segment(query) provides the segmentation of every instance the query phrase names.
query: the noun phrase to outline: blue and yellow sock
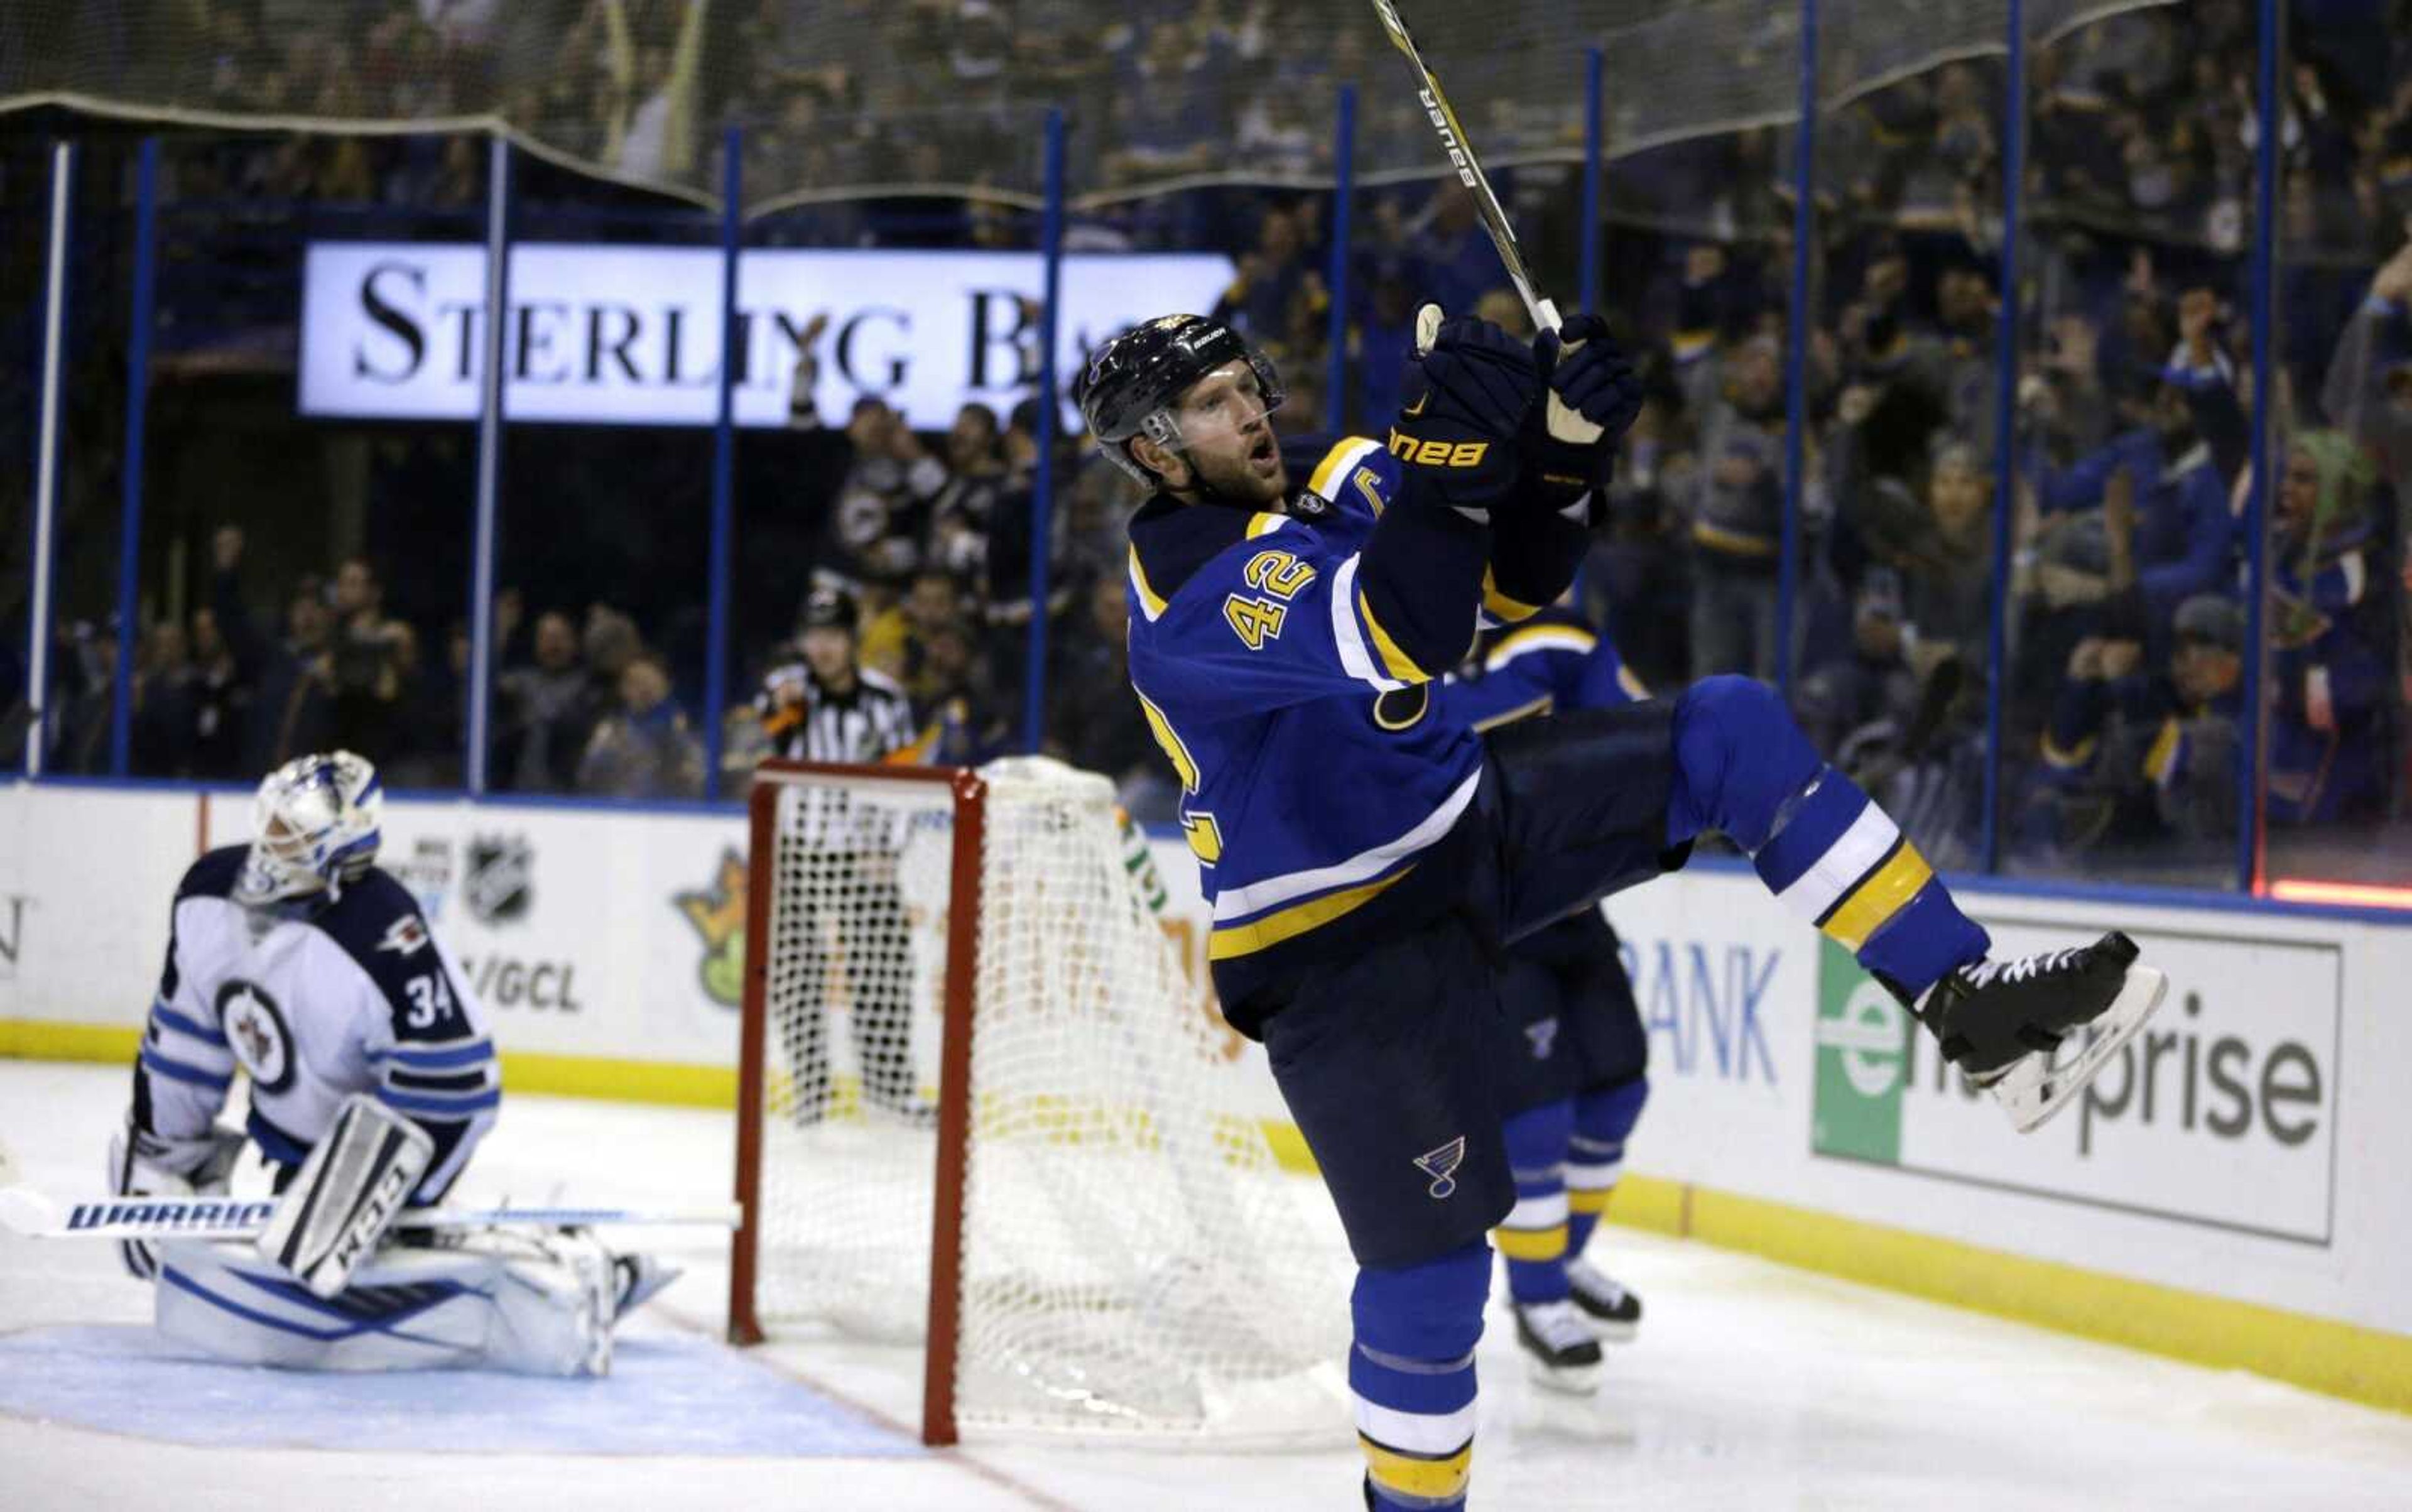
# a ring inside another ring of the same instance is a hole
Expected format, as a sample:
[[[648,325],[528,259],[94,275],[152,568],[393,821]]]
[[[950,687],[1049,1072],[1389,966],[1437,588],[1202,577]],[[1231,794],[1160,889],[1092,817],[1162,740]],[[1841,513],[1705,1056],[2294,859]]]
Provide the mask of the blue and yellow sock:
[[[1928,863],[1886,815],[1849,780],[1827,767],[1791,806],[1753,862],[1765,883],[1786,906],[1853,952],[1860,965],[1915,997],[1954,967],[1980,959],[1991,946],[1987,932],[1962,914]]]
[[[1504,1258],[1510,1295],[1520,1305],[1564,1300],[1569,1295],[1565,1262],[1568,1250],[1568,1194],[1564,1165],[1574,1123],[1574,1100],[1562,1099],[1522,1111],[1507,1120],[1502,1132],[1516,1187],[1517,1203],[1493,1235],[1493,1242]]]
[[[1464,1505],[1476,1421],[1475,1344],[1479,1341],[1490,1270],[1490,1247],[1479,1240],[1420,1265],[1392,1269],[1361,1268],[1351,1298],[1355,1334],[1349,1360],[1349,1380],[1373,1505],[1386,1512],[1443,1512]]]
[[[1705,829],[1717,829],[1751,854],[1763,882],[1790,908],[1855,953],[1860,964],[1914,998],[1952,968],[1981,959],[1991,946],[1985,932],[1961,913],[1921,856],[1855,784],[1821,761],[1772,693],[1748,678],[1706,678],[1679,696],[1674,724],[1676,769],[1669,791],[1669,842],[1679,845]]]
[[[1568,1214],[1566,1257],[1570,1260],[1581,1255],[1591,1234],[1604,1213],[1623,1168],[1625,1143],[1648,1097],[1648,1079],[1638,1077],[1616,1086],[1586,1092],[1576,1099],[1566,1171]]]

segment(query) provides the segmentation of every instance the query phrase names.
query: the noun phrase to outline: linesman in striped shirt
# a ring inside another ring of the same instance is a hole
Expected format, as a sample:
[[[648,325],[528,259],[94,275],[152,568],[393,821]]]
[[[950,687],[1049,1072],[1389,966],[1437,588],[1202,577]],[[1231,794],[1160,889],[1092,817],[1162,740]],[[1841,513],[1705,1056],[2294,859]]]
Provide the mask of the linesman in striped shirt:
[[[919,1123],[930,1120],[932,1109],[918,1091],[911,1045],[912,959],[895,864],[903,839],[894,815],[860,807],[842,789],[807,792],[780,819],[802,844],[787,849],[805,871],[801,892],[814,917],[803,933],[802,978],[824,991],[831,990],[831,947],[842,912],[852,916],[841,962],[864,1100]],[[894,682],[860,665],[859,605],[844,589],[823,588],[813,591],[803,609],[798,659],[772,669],[757,700],[757,710],[775,755],[790,759],[846,764],[919,763],[925,760],[934,734],[917,729],[909,698]],[[808,1011],[785,1018],[781,1034],[794,1078],[796,1121],[816,1123],[829,1111],[833,1081],[824,1011]]]

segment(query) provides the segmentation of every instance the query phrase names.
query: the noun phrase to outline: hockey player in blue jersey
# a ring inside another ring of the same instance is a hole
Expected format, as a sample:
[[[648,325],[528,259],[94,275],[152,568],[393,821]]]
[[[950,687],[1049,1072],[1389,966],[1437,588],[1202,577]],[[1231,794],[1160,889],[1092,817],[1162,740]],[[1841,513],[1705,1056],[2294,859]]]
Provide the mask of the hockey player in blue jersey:
[[[677,1274],[648,1257],[610,1254],[587,1231],[456,1233],[447,1243],[391,1243],[386,1234],[409,1207],[436,1203],[452,1184],[497,1114],[502,1080],[484,1009],[406,888],[374,865],[381,835],[381,785],[371,763],[346,751],[299,757],[267,777],[257,793],[253,841],[209,851],[189,868],[175,895],[165,966],[134,1070],[132,1103],[108,1159],[115,1192],[154,1197],[223,1193],[245,1143],[256,1144],[285,1200],[257,1244],[175,1240],[123,1245],[127,1269],[155,1284],[157,1327],[174,1340],[242,1363],[355,1372],[481,1367],[537,1374],[604,1374],[615,1321]],[[239,1069],[249,1077],[243,1133],[216,1123]]]
[[[1155,318],[1103,345],[1082,374],[1081,407],[1104,453],[1155,492],[1130,522],[1130,674],[1143,712],[1184,786],[1179,814],[1212,913],[1209,957],[1226,1017],[1266,1045],[1273,1076],[1333,1197],[1358,1265],[1349,1373],[1371,1506],[1454,1508],[1466,1494],[1476,1416],[1473,1358],[1491,1270],[1486,1238],[1516,1203],[1496,1086],[1498,949],[1589,903],[1681,864],[1696,836],[1713,828],[1741,846],[1779,899],[1847,947],[1938,1037],[1942,1053],[2030,1128],[2066,1103],[2140,1026],[2167,987],[2125,936],[2011,962],[1988,960],[1989,940],[1867,796],[1819,759],[1770,692],[1745,678],[1712,678],[1673,697],[1526,720],[1486,738],[1433,698],[1433,680],[1463,659],[1482,620],[1527,620],[1571,580],[1596,490],[1640,402],[1640,384],[1598,321],[1586,316],[1532,345],[1426,307],[1389,436],[1285,448],[1270,422],[1282,392],[1274,369],[1230,329],[1192,315]]]
[[[1596,904],[1586,904],[1508,947],[1498,976],[1505,1049],[1501,1051],[1503,1134],[1515,1187],[1516,1204],[1492,1237],[1506,1270],[1518,1334],[1538,1385],[1582,1394],[1597,1388],[1602,1342],[1634,1338],[1642,1313],[1640,1299],[1582,1256],[1623,1169],[1625,1148],[1648,1095],[1648,1040],[1614,932]],[[1526,718],[1637,702],[1650,696],[1610,640],[1562,600],[1516,624],[1485,629],[1465,665],[1440,684],[1441,711],[1485,735]]]

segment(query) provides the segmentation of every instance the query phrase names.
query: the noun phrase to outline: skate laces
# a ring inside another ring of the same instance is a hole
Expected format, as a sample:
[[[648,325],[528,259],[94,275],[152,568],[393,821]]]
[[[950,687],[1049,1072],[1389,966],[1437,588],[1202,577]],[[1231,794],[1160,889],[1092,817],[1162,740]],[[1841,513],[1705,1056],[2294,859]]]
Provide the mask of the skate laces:
[[[1527,1328],[1553,1350],[1561,1350],[1596,1342],[1596,1337],[1585,1325],[1571,1300],[1557,1300],[1520,1306],[1518,1310]]]
[[[1600,1271],[1586,1259],[1579,1258],[1568,1262],[1566,1269],[1569,1282],[1578,1290],[1591,1295],[1610,1306],[1622,1302],[1627,1294],[1622,1285]]]
[[[1999,962],[1988,959],[1963,969],[1963,975],[1971,987],[1981,989],[2000,983],[2017,983],[2072,968],[2083,955],[2086,947],[2077,947],[2030,955]]]

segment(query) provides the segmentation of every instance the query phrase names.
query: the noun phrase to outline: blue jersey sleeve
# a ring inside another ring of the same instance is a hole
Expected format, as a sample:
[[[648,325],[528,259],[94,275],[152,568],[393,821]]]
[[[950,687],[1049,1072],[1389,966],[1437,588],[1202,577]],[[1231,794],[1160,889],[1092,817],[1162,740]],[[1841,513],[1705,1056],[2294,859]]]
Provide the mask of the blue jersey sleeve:
[[[1624,664],[1611,640],[1566,614],[1554,612],[1510,629],[1490,640],[1477,665],[1449,683],[1443,696],[1456,712],[1474,727],[1486,730],[1533,715],[1587,708],[1610,707],[1647,698],[1648,691]]]
[[[408,1117],[434,1138],[435,1152],[413,1199],[419,1205],[440,1200],[495,1117],[501,1098],[501,1070],[483,1009],[402,884],[382,872],[374,872],[347,890],[321,926],[346,948],[373,982],[382,1003],[362,1049],[378,1079],[373,1093],[379,1101]]]

